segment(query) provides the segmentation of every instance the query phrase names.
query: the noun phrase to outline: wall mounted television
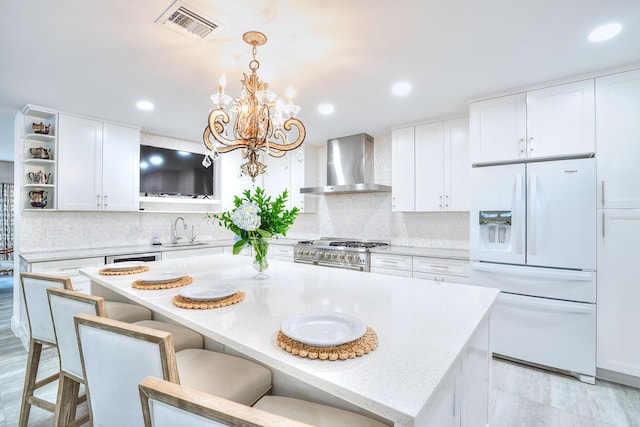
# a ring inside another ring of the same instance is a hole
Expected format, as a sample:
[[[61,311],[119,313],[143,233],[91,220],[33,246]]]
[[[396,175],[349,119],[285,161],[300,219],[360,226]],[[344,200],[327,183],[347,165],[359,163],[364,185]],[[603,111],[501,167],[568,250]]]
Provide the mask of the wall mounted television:
[[[140,193],[146,196],[186,196],[194,198],[214,196],[214,167],[205,168],[202,164],[203,154],[151,146],[140,145]]]

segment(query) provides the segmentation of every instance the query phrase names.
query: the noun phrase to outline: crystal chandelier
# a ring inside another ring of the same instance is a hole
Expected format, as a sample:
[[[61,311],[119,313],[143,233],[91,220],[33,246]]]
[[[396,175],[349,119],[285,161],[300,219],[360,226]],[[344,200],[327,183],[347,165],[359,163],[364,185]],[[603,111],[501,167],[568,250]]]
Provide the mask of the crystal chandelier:
[[[249,63],[250,75],[243,73],[241,97],[232,98],[224,93],[226,78],[224,73],[220,80],[217,93],[213,94],[211,98],[216,107],[209,112],[208,123],[203,135],[204,144],[213,153],[205,157],[203,164],[208,167],[211,159],[216,160],[219,153],[225,153],[242,148],[242,157],[248,161],[240,166],[242,174],[250,176],[254,182],[257,176],[265,172],[266,166],[258,160],[261,151],[274,157],[283,157],[287,151],[296,149],[303,143],[306,133],[303,123],[294,117],[300,112],[300,106],[293,104],[294,91],[292,87],[286,92],[287,102],[277,99],[277,95],[268,89],[268,84],[260,80],[257,71],[260,65],[256,58],[257,46],[265,45],[267,38],[262,32],[250,31],[243,34],[243,40],[252,47],[252,59]],[[294,141],[289,138],[292,128],[297,128]],[[234,127],[229,130],[231,121]],[[226,108],[231,104],[228,112]]]

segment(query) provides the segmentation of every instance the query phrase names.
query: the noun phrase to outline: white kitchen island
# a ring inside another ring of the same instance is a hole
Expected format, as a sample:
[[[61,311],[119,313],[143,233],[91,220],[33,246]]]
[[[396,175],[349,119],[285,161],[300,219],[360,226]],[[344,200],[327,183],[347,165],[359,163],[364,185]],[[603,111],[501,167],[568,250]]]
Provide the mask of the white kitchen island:
[[[359,411],[397,426],[488,425],[488,383],[491,359],[489,349],[489,317],[499,290],[450,284],[276,261],[271,261],[267,280],[253,280],[252,260],[246,257],[221,254],[148,263],[152,272],[183,271],[194,278],[191,287],[214,283],[234,285],[246,294],[243,302],[222,308],[203,310],[182,309],[172,305],[172,297],[184,289],[142,290],[132,288],[131,283],[145,274],[118,276],[100,276],[97,268],[85,268],[80,273],[92,280],[92,293],[113,297],[112,293],[146,306],[159,315],[194,329],[229,352],[243,355],[269,367],[273,373],[273,394],[290,395]],[[377,333],[379,340],[377,349],[360,357],[343,361],[312,360],[292,355],[276,345],[276,337],[281,323],[291,315],[319,311],[333,311],[350,314],[361,319]]]

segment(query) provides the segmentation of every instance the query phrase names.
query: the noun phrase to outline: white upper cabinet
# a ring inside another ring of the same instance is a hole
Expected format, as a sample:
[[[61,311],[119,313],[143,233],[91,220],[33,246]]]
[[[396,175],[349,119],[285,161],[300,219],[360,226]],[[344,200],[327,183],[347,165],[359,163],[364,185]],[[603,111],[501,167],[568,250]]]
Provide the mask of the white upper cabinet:
[[[598,206],[606,208],[640,208],[640,170],[636,164],[640,156],[640,119],[638,115],[640,108],[640,69],[596,79],[597,161],[598,187]]]
[[[508,162],[534,158],[547,158],[571,156],[595,152],[595,114],[594,81],[590,79],[473,103],[470,107],[470,128],[471,160],[473,164]]]
[[[470,107],[470,139],[471,163],[482,163],[506,161],[526,157],[526,94],[523,93],[472,103]]]
[[[139,209],[139,184],[140,174],[139,170],[140,142],[140,133],[139,129],[107,123],[103,125],[102,178],[103,206],[104,210],[119,211],[133,211]]]
[[[307,195],[300,193],[300,188],[306,187],[314,185],[313,180],[315,177],[315,163],[312,154],[307,153],[313,153],[313,147],[308,146],[288,153],[283,157],[277,158],[265,155],[263,160],[267,167],[267,171],[263,178],[263,185],[267,193],[274,198],[281,194],[286,188],[289,193],[287,209],[297,207],[301,213],[316,212],[317,200],[313,195]]]
[[[103,210],[118,211],[137,211],[139,207],[138,199],[139,191],[139,152],[140,138],[138,129],[110,124],[95,120],[79,117],[59,114],[59,157],[58,161],[59,181],[58,210],[99,211]]]
[[[396,129],[392,130],[392,211],[415,211],[415,186],[414,151],[414,127],[408,127],[406,128]]]
[[[468,119],[457,119],[425,124],[408,128],[392,130],[392,211],[469,211],[469,174],[470,170],[468,136]]]

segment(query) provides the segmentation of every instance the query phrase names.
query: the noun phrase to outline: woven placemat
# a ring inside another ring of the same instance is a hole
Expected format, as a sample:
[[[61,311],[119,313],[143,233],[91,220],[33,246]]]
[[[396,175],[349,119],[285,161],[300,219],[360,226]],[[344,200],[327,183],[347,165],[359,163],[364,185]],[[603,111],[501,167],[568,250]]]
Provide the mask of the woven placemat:
[[[125,275],[136,274],[148,271],[151,267],[144,265],[142,266],[125,270],[117,270],[117,271],[106,268],[100,270],[97,272],[101,275]]]
[[[175,281],[164,283],[148,283],[143,280],[137,280],[132,283],[132,287],[138,289],[150,290],[167,289],[179,287],[187,285],[193,282],[193,278],[190,276],[185,276]]]
[[[339,360],[353,359],[358,356],[361,356],[375,350],[378,344],[378,336],[372,328],[368,327],[365,333],[361,338],[354,341],[337,346],[327,347],[316,347],[304,344],[290,338],[279,330],[277,337],[277,344],[282,348],[291,354],[312,359],[328,360],[332,361]]]
[[[241,302],[245,297],[245,292],[239,291],[227,297],[220,299],[209,301],[195,300],[179,295],[175,295],[172,300],[174,305],[181,308],[190,309],[209,309],[223,307]]]

